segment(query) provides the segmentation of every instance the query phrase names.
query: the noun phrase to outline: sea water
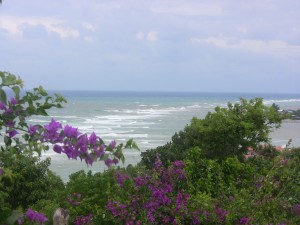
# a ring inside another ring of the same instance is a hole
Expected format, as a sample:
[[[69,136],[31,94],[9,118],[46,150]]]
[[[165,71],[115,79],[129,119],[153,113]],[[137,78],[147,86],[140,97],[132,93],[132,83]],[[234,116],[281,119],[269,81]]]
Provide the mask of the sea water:
[[[263,94],[223,93],[180,93],[152,92],[107,92],[77,91],[56,91],[66,97],[68,103],[61,109],[53,109],[49,111],[50,117],[35,116],[29,119],[30,124],[48,124],[51,118],[66,124],[79,128],[80,132],[89,134],[94,132],[108,143],[114,139],[118,144],[133,138],[138,145],[142,152],[165,144],[170,141],[175,132],[182,130],[190,121],[194,117],[203,118],[209,111],[213,111],[216,106],[226,107],[229,101],[233,103],[238,102],[240,97],[248,99],[259,97],[264,98],[265,105],[277,104],[282,109],[300,109],[300,94]],[[104,171],[105,167],[103,162],[98,162],[88,167],[84,161],[69,160],[66,155],[60,155],[50,150],[43,154],[43,157],[51,157],[51,169],[67,181],[69,175],[79,170],[91,170],[94,172]],[[275,131],[271,135],[273,144],[281,146],[287,143],[289,139],[293,140],[292,145],[296,146],[300,146],[300,121],[284,121],[281,128]],[[126,161],[124,166],[137,164],[140,160],[140,152],[136,150],[126,150],[125,155]]]

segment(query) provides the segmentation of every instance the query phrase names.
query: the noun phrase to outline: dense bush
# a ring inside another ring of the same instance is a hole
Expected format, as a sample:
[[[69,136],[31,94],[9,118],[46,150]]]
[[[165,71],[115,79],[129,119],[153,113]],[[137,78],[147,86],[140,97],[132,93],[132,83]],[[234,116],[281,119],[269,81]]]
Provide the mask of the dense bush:
[[[167,165],[168,161],[183,160],[187,154],[189,148],[198,147],[202,150],[202,156],[206,158],[222,160],[233,156],[242,159],[249,147],[257,148],[262,143],[270,143],[269,133],[275,128],[280,127],[283,116],[272,106],[264,106],[262,98],[256,98],[248,101],[244,99],[240,99],[240,103],[233,104],[229,103],[227,108],[216,107],[214,112],[208,113],[205,118],[201,119],[197,118],[193,118],[190,124],[186,126],[184,130],[174,135],[171,142],[163,146],[142,153],[142,158],[141,163],[150,169],[155,160],[155,154],[160,153],[163,164]]]

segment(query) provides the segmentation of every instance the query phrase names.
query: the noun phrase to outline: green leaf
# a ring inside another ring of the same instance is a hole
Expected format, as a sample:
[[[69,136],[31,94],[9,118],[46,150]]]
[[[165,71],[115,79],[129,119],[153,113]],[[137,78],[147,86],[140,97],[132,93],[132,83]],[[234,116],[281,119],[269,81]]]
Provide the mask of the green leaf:
[[[7,136],[4,137],[4,142],[6,146],[10,146],[12,142],[11,138]]]
[[[56,100],[55,98],[55,102],[60,103],[65,102],[63,103],[67,103],[67,100],[62,96],[63,95],[55,94]]]
[[[40,108],[37,109],[37,114],[39,115],[48,116],[47,112],[44,110],[46,109]]]
[[[38,91],[39,94],[45,97],[46,96],[48,96],[48,94],[46,90],[41,86],[39,86]]]
[[[121,157],[122,164],[126,163],[125,162],[125,158],[123,154]]]
[[[9,73],[5,73],[6,76],[2,77],[2,82],[3,86],[10,86],[16,84],[17,81],[16,76],[13,75]]]
[[[11,216],[8,217],[6,222],[10,225],[11,225],[15,224],[18,219],[22,217],[22,213],[15,210],[15,211],[12,212]]]
[[[131,140],[128,140],[125,146],[125,148],[136,149],[136,150],[140,150],[138,146],[133,140],[134,139],[129,139]]]
[[[19,98],[20,90],[21,89],[17,86],[13,86],[15,87],[12,87],[12,89],[14,92],[17,98]]]
[[[0,89],[0,101],[6,104],[7,104],[7,97],[5,91],[2,89]]]

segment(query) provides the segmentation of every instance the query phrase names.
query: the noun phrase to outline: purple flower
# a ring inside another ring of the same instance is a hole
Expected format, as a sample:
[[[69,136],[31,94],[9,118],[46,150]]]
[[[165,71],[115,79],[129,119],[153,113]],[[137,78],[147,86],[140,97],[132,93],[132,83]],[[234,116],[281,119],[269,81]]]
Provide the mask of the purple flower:
[[[5,114],[7,115],[11,115],[13,111],[11,110],[13,109],[7,108],[9,109],[5,109]]]
[[[62,127],[61,123],[60,123],[56,121],[52,118],[51,122],[47,125],[44,126],[45,130],[44,135],[44,139],[45,137],[46,141],[50,141],[55,142],[59,141],[59,135],[58,130],[62,128]]]
[[[150,211],[148,211],[147,216],[148,220],[152,223],[156,222],[155,221],[155,219]]]
[[[147,183],[148,182],[147,179],[141,176],[137,177],[134,177],[133,180],[135,184],[135,186],[139,187],[140,186],[145,186]]]
[[[63,133],[66,137],[71,138],[77,138],[80,134],[80,133],[77,128],[73,128],[72,126],[66,125],[64,128]]]
[[[226,218],[226,216],[228,213],[229,212],[219,207],[218,206],[215,210],[215,213],[217,217],[219,223],[220,222],[224,222]]]
[[[119,160],[115,157],[114,156],[113,162],[115,165],[118,164]]]
[[[109,146],[113,149],[116,147],[116,141],[112,141]]]
[[[16,135],[20,133],[14,129],[13,130],[9,130],[5,132],[8,133],[10,138],[12,138]]]
[[[87,165],[92,165],[94,161],[95,160],[91,157],[90,156],[87,152],[86,154],[85,161]]]
[[[98,138],[94,132],[93,131],[89,138],[89,141],[90,145],[96,145],[97,141]]]
[[[300,216],[300,204],[298,204],[294,206],[293,209],[294,213],[298,216]]]
[[[37,132],[38,127],[36,126],[34,126],[30,125],[28,129],[29,134],[31,135],[35,135]]]
[[[249,221],[249,219],[245,217],[244,217],[240,219],[239,223],[242,224],[247,224]]]
[[[23,222],[21,218],[17,218],[19,219],[17,221],[19,225],[21,225]]]
[[[228,199],[230,202],[234,201],[235,198],[233,196],[229,196]]]
[[[53,148],[53,150],[57,153],[61,154],[62,150],[62,147],[56,144],[55,144]]]
[[[58,129],[62,128],[62,127],[61,123],[56,121],[52,118],[50,123],[49,124],[44,126],[47,131],[55,131],[55,133]]]
[[[15,123],[11,120],[10,120],[8,121],[7,121],[6,125],[9,127],[14,127]]]
[[[88,148],[88,140],[89,142],[87,134],[85,134],[81,136],[80,137],[77,143],[77,144],[81,152],[87,152]]]
[[[26,213],[26,217],[32,222],[40,223],[44,223],[44,222],[48,221],[48,220],[44,214],[43,213],[39,213],[35,211],[34,211],[29,208]]]
[[[180,160],[177,160],[173,162],[173,166],[181,168],[184,168],[185,166],[184,162]]]
[[[109,158],[108,158],[104,161],[106,166],[109,167],[113,164],[113,161]]]
[[[160,159],[160,155],[158,154],[157,153],[154,165],[154,169],[161,169],[162,165],[162,163]]]
[[[16,98],[12,98],[11,97],[10,102],[12,105],[16,105],[17,103],[17,99]]]
[[[93,215],[94,214],[90,214],[87,216],[82,216],[76,217],[75,221],[74,222],[75,225],[87,225],[92,223]]]
[[[0,168],[0,175],[1,177],[4,173],[4,169]]]
[[[0,102],[0,110],[6,110],[6,105],[2,102]]]
[[[125,181],[128,180],[129,180],[129,176],[127,174],[119,172],[117,172],[116,175],[116,179],[120,186],[121,187],[123,187]]]
[[[103,149],[101,149],[101,145],[99,148],[99,146],[95,146],[93,149],[98,158],[99,158],[103,155],[105,154]]]

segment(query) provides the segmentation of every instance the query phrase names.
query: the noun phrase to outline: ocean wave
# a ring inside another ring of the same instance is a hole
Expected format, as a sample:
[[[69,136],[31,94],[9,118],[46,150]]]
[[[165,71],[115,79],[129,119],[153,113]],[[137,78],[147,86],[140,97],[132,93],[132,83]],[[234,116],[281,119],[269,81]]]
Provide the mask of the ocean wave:
[[[264,100],[264,104],[269,105],[269,104],[278,103],[289,103],[296,102],[300,102],[300,99],[283,99],[279,100],[281,99],[277,100],[273,99],[274,100],[270,99],[272,100]]]
[[[74,116],[50,116],[54,118],[59,118],[72,119],[79,119],[82,117]]]
[[[28,119],[28,122],[39,123],[49,123],[50,121],[50,119],[46,120],[38,119]]]
[[[195,104],[196,105],[187,106],[187,108],[201,108],[202,106]]]
[[[148,136],[148,134],[147,133],[141,134],[143,133],[135,133],[137,134],[131,133],[108,133],[100,135],[103,137],[112,137],[116,139],[119,137],[120,138],[147,138]]]

